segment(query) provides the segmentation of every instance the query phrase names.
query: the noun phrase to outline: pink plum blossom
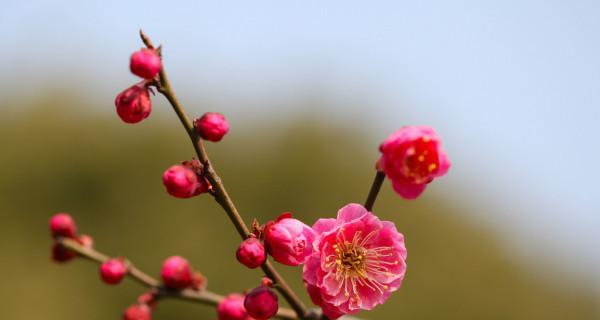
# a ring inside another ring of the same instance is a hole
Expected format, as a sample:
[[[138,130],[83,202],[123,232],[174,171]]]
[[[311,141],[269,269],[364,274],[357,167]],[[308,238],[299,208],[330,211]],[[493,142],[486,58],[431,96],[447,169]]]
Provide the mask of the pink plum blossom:
[[[392,182],[393,189],[402,197],[406,199],[416,199],[425,189],[427,184],[435,178],[442,176],[447,172],[450,166],[450,162],[438,136],[432,128],[425,126],[407,126],[398,130],[391,135],[381,144],[379,149],[382,154],[380,161],[380,165],[381,169]]]
[[[315,252],[304,265],[303,276],[309,294],[313,302],[322,307],[324,314],[331,319],[336,319],[345,314],[352,314],[360,310],[370,310],[386,301],[392,293],[400,287],[406,270],[406,251],[403,235],[397,231],[394,223],[381,220],[359,204],[349,204],[338,211],[337,219],[319,219],[312,228],[318,235],[314,242]]]

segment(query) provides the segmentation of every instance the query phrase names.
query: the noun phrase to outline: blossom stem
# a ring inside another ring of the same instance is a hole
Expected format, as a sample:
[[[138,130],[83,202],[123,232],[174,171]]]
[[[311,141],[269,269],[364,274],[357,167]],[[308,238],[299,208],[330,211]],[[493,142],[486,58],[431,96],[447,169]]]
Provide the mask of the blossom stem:
[[[383,182],[385,179],[385,173],[378,170],[373,181],[370,191],[366,200],[364,206],[368,211],[372,211],[373,207],[378,195]]]
[[[207,290],[198,291],[190,289],[180,290],[174,290],[163,287],[160,282],[134,266],[129,260],[128,263],[128,276],[142,285],[153,290],[157,298],[172,298],[210,305],[216,305],[225,298],[223,296]],[[101,264],[111,258],[105,254],[98,251],[91,247],[87,247],[82,245],[76,241],[68,238],[59,238],[55,241],[66,248],[75,252],[80,256],[94,262]],[[279,319],[297,319],[294,311],[290,309],[280,308],[276,316]]]
[[[173,91],[163,66],[160,70],[159,75],[159,81],[155,83],[157,89],[170,103],[191,140],[197,155],[200,161],[204,166],[206,177],[212,185],[215,199],[228,215],[242,239],[246,239],[251,233],[226,190],[222,181],[211,164],[202,139],[195,131],[193,125]],[[265,275],[274,281],[277,289],[290,305],[300,319],[309,319],[310,314],[302,302],[268,260],[261,267]],[[145,45],[149,48],[153,48],[152,41],[140,30],[140,35]]]

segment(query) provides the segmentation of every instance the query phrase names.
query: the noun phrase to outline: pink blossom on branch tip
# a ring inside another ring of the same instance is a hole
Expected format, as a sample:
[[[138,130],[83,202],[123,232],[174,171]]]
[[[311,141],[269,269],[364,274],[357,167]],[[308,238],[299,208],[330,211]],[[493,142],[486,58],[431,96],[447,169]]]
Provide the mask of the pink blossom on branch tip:
[[[392,182],[393,189],[402,197],[406,199],[414,199],[421,195],[428,184],[436,178],[446,174],[450,166],[450,162],[437,134],[432,128],[425,126],[406,126],[398,130],[388,137],[380,146],[381,157],[379,161],[378,166]]]
[[[331,319],[336,319],[345,314],[352,314],[362,310],[370,310],[386,301],[392,293],[400,287],[406,270],[406,251],[403,235],[399,233],[392,222],[382,220],[358,204],[349,204],[339,210],[337,219],[319,219],[312,228],[318,234],[314,243],[315,253],[307,260],[303,270],[303,278],[312,301],[323,309],[324,314]]]

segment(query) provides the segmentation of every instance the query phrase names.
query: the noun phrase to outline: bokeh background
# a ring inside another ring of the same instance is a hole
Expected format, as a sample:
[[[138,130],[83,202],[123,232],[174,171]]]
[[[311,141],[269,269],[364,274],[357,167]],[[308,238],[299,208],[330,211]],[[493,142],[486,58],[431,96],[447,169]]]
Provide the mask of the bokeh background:
[[[83,260],[59,266],[50,262],[47,220],[55,211],[68,211],[76,217],[80,230],[94,236],[98,250],[128,257],[149,273],[157,276],[162,260],[172,254],[184,255],[209,278],[210,289],[224,293],[255,287],[261,274],[241,267],[232,256],[239,239],[222,211],[208,196],[182,201],[167,196],[161,183],[162,170],[194,154],[177,119],[162,97],[156,97],[151,117],[137,126],[122,124],[114,112],[114,95],[138,80],[128,72],[128,56],[141,46],[136,32],[141,27],[164,48],[164,60],[175,88],[191,116],[217,110],[228,116],[233,129],[221,143],[208,145],[210,154],[244,217],[265,221],[288,209],[308,223],[332,215],[347,202],[363,202],[370,185],[379,142],[401,125],[424,124],[436,127],[454,164],[448,175],[436,181],[418,201],[403,201],[385,184],[375,209],[380,217],[393,221],[406,236],[409,255],[405,285],[386,304],[360,316],[370,319],[600,319],[600,208],[598,186],[600,75],[600,5],[594,1],[217,1],[128,2],[112,1],[1,1],[0,15],[0,217],[1,319],[119,319],[121,311],[143,290],[130,280],[115,289],[99,282],[96,266]],[[167,300],[158,308],[154,319],[217,319],[212,307]],[[281,266],[283,272],[305,300],[299,269]]]

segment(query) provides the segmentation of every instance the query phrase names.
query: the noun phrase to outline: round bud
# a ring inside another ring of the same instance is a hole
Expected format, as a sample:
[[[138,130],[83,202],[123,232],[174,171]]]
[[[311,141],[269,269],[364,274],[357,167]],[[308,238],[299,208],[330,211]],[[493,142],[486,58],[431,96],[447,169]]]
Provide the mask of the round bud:
[[[145,79],[151,79],[157,75],[160,70],[161,66],[161,60],[156,51],[152,49],[147,49],[145,48],[140,50],[133,53],[130,60],[130,69],[132,73],[136,75]]]
[[[168,193],[173,196],[179,198],[189,198],[208,191],[209,189],[209,183],[203,178],[198,177],[194,171],[187,167],[180,165],[174,165],[167,169],[163,174],[163,183]]]
[[[152,107],[148,88],[142,83],[138,83],[126,89],[117,96],[115,100],[116,112],[123,122],[133,124],[142,121],[150,115]]]
[[[103,263],[100,267],[100,275],[103,281],[108,284],[113,285],[120,283],[125,275],[127,274],[128,270],[126,263],[121,259],[109,259]]]
[[[57,262],[58,263],[63,263],[69,261],[74,258],[75,258],[77,254],[71,250],[65,247],[58,243],[54,243],[52,246],[51,251],[52,255],[51,256],[53,261]]]
[[[123,320],[151,320],[152,316],[152,310],[148,305],[144,304],[136,304],[129,307],[124,311],[123,316]]]
[[[197,133],[204,139],[210,141],[217,142],[221,140],[229,130],[229,125],[227,121],[223,115],[219,113],[213,112],[208,112],[201,117],[194,120],[194,126]]]
[[[51,217],[49,225],[50,225],[50,229],[52,236],[58,237],[62,237],[75,238],[76,236],[76,225],[74,221],[70,215],[66,213],[57,213]]]
[[[249,320],[251,319],[248,315],[244,307],[244,296],[236,293],[232,293],[226,297],[218,304],[217,309],[218,320]]]
[[[280,220],[270,225],[265,231],[265,242],[268,253],[278,262],[290,266],[296,266],[305,263],[310,256],[314,253],[313,242],[317,235],[314,230],[299,220],[282,216]]]
[[[249,293],[245,296],[244,306],[246,310],[249,315],[257,320],[265,320],[275,316],[279,308],[278,303],[278,298],[276,294],[270,289],[265,287],[256,287]]]
[[[251,237],[243,241],[238,248],[236,252],[236,257],[239,262],[247,267],[252,269],[256,268],[260,266],[265,262],[266,258],[265,248],[259,240],[253,237]]]
[[[177,289],[183,289],[192,285],[193,281],[193,276],[191,268],[187,260],[182,257],[178,256],[172,256],[165,260],[162,267],[161,271],[161,275],[164,285],[170,288]]]

